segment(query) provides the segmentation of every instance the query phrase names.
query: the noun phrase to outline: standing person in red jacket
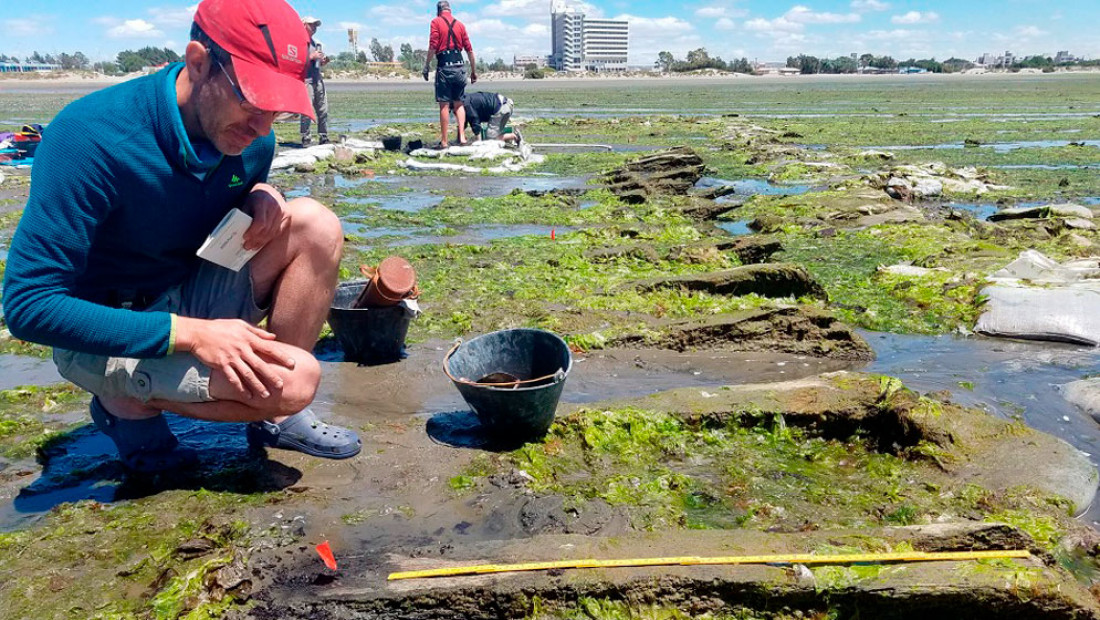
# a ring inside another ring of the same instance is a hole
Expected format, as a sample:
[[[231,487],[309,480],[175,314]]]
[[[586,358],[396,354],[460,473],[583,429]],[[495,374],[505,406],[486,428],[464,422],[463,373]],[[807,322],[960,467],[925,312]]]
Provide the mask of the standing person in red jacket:
[[[471,68],[470,82],[475,84],[477,80],[475,55],[464,25],[452,16],[448,0],[440,0],[437,4],[437,17],[431,21],[429,47],[423,71],[423,77],[427,82],[432,55],[436,56],[437,64],[435,82],[435,94],[440,110],[441,137],[440,148],[448,147],[449,120],[450,112],[454,111],[458,127],[459,145],[466,145],[465,128],[465,111],[461,100],[466,86],[465,64],[462,57],[462,50],[466,50]]]

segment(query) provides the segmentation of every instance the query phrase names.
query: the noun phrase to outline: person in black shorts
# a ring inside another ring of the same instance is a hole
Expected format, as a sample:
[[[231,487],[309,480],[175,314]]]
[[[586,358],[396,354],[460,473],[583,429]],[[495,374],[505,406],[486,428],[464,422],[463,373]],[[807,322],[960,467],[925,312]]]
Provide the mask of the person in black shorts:
[[[479,138],[501,140],[505,142],[518,144],[522,140],[517,130],[507,131],[509,122],[514,108],[514,103],[511,99],[501,94],[484,92],[465,93],[462,98],[466,122],[472,131],[475,139]]]
[[[448,0],[440,0],[437,4],[437,17],[431,22],[429,48],[423,71],[423,77],[427,82],[432,55],[436,57],[437,64],[435,82],[435,93],[440,111],[441,136],[440,147],[445,148],[449,146],[448,139],[450,112],[454,112],[458,127],[459,145],[467,144],[465,133],[465,112],[461,101],[466,86],[465,63],[462,57],[462,50],[466,51],[471,69],[470,74],[470,82],[475,84],[477,80],[475,55],[464,25],[452,16]]]

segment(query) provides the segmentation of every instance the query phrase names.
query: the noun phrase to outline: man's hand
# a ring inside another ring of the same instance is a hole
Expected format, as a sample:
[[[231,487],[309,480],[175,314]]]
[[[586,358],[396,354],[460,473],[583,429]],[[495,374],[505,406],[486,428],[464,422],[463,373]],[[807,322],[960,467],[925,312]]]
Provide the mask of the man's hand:
[[[285,201],[280,192],[270,185],[263,183],[259,183],[254,186],[243,206],[243,210],[254,218],[251,224],[245,233],[243,239],[244,248],[250,250],[261,248],[281,233],[290,222],[285,207]]]
[[[478,78],[477,75],[476,70],[472,69],[471,70],[470,79],[471,83],[476,83]]]
[[[422,75],[424,80],[427,81],[429,80],[429,66],[425,65],[423,69]]]
[[[294,368],[294,359],[281,357],[280,348],[274,345],[275,335],[238,319],[201,319],[179,316],[177,320],[177,332],[176,345],[178,351],[191,353],[201,362],[213,370],[222,372],[244,400],[255,398],[268,398],[272,391],[283,388],[283,381],[276,369],[280,366],[288,370]]]

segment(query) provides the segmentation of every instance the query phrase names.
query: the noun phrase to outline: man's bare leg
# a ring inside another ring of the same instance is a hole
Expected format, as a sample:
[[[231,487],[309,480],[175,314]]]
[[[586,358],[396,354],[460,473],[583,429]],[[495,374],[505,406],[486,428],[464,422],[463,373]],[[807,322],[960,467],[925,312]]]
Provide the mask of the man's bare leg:
[[[452,102],[452,107],[455,111],[456,121],[458,128],[459,143],[463,144],[467,143],[465,132],[465,122],[466,118],[465,109],[460,100]]]
[[[440,114],[441,136],[441,146],[445,148],[449,146],[449,136],[450,102],[439,102]]]
[[[337,279],[343,236],[338,218],[324,206],[311,198],[300,198],[286,203],[288,222],[280,235],[266,245],[251,261],[254,295],[260,304],[272,300],[268,328],[286,348],[285,354],[296,360],[292,370],[276,365],[276,371],[284,381],[281,389],[272,388],[269,398],[243,398],[221,371],[212,371],[209,389],[214,402],[196,403],[152,400],[146,403],[133,399],[101,398],[106,408],[118,417],[131,419],[155,416],[164,410],[205,420],[235,422],[266,420],[280,421],[306,407],[312,402],[320,381],[320,367],[311,352],[331,304]]]

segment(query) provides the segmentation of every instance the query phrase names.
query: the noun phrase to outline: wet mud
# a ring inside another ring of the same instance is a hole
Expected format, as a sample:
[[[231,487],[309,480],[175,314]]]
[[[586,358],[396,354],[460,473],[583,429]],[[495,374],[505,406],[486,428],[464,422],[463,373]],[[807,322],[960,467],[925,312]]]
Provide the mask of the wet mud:
[[[662,604],[678,613],[775,613],[775,617],[967,614],[978,617],[1097,618],[1096,600],[1086,589],[1099,537],[1069,517],[1086,509],[1097,489],[1093,455],[1100,453],[1095,424],[1063,401],[1058,385],[1097,372],[1096,352],[1058,346],[880,333],[854,327],[912,329],[918,316],[933,334],[968,325],[981,274],[1026,242],[1064,249],[1066,231],[1058,222],[986,223],[989,213],[1035,200],[1019,190],[991,189],[1001,171],[994,167],[980,197],[949,187],[934,199],[897,200],[867,180],[879,169],[909,161],[910,148],[884,160],[827,147],[808,149],[782,140],[819,141],[808,128],[713,117],[692,121],[705,135],[674,140],[692,147],[666,154],[564,158],[525,176],[402,174],[390,172],[391,160],[361,162],[336,174],[286,175],[289,197],[308,195],[338,206],[349,238],[347,267],[407,245],[427,281],[446,292],[431,301],[401,362],[368,367],[347,363],[330,336],[318,348],[324,371],[315,407],[326,420],[357,429],[365,444],[359,458],[336,462],[247,447],[241,427],[170,418],[184,445],[202,449],[195,470],[168,478],[134,479],[113,460],[111,443],[87,424],[85,401],[49,408],[51,440],[0,460],[0,591],[11,610],[61,598],[62,582],[89,593],[85,601],[61,601],[71,614],[149,612],[154,602],[169,618],[192,610],[224,618],[566,617],[599,607],[606,617],[636,617]],[[440,369],[451,338],[517,324],[549,328],[568,337],[576,360],[548,436],[521,444],[488,432]],[[800,552],[826,553],[857,551],[1017,548],[1033,552],[1028,560],[895,566],[606,569],[389,584],[388,571],[491,561],[658,555]],[[533,204],[565,226],[517,216],[498,206],[486,221],[440,226],[376,225],[375,213],[403,223],[439,208],[444,196],[496,199],[564,197]],[[9,354],[0,358],[0,388],[56,381],[48,362]],[[623,150],[654,148],[627,140],[620,123],[599,121],[628,110],[581,106],[595,119],[576,125]],[[976,152],[1058,147],[1065,141],[990,140],[983,133]],[[1067,174],[1066,192],[1094,195],[1071,174],[1090,170],[1088,161],[1076,168],[1005,168],[1004,172]],[[772,115],[773,106],[746,104],[745,115],[802,118],[844,112],[845,104]],[[314,547],[331,544],[340,569],[325,569]],[[654,119],[645,142],[682,128]],[[128,546],[123,565],[101,549]],[[926,280],[878,268],[900,264]],[[135,525],[159,535],[142,543]],[[935,114],[968,119],[971,110]],[[1020,112],[1044,120],[1060,113]],[[463,281],[471,271],[494,277]]]

